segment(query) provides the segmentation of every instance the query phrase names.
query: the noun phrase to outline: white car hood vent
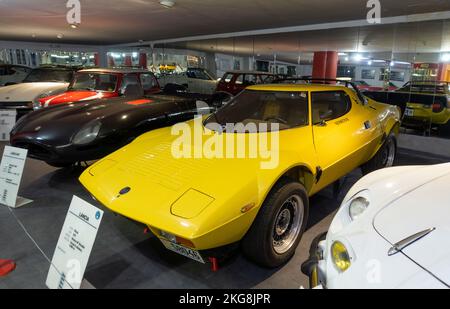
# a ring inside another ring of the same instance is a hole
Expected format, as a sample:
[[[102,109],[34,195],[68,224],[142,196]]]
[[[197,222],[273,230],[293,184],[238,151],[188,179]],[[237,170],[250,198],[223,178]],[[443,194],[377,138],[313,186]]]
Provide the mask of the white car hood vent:
[[[448,174],[423,185],[408,193],[391,203],[377,214],[374,220],[374,229],[393,246],[421,232],[430,231],[415,239],[407,243],[399,254],[403,253],[417,264],[426,270],[448,286],[450,286],[450,185],[450,175]]]

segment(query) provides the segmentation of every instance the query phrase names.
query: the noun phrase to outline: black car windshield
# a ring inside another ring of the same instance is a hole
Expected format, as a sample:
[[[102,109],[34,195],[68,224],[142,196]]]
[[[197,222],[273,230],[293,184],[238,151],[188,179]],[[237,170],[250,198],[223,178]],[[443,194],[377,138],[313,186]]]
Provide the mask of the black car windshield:
[[[117,86],[117,82],[118,80],[117,75],[112,74],[100,73],[96,73],[79,72],[75,76],[74,80],[69,90],[86,90],[99,91],[112,92],[116,90]]]
[[[257,132],[275,131],[277,127],[282,130],[308,125],[309,120],[308,113],[308,92],[268,91],[260,91],[246,90],[239,95],[226,105],[208,118],[204,124],[207,128],[216,131],[225,131],[230,132],[228,128],[240,124],[246,126],[250,124],[255,124]],[[271,126],[276,123],[279,126]],[[245,131],[249,133],[254,133],[249,131]],[[236,132],[240,134],[245,132]]]
[[[68,83],[72,80],[73,74],[73,72],[69,70],[45,69],[35,69],[30,72],[30,74],[25,78],[24,82],[55,82]]]

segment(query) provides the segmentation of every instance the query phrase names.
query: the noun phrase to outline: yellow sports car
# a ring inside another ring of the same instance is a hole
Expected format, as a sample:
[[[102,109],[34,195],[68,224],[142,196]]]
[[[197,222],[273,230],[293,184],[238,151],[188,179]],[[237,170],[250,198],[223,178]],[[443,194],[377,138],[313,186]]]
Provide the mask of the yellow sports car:
[[[450,126],[450,83],[446,82],[409,82],[401,88],[395,91],[385,92],[367,92],[366,95],[380,102],[384,102],[402,107],[404,111],[402,122],[403,127],[425,129],[429,129],[431,124],[444,130],[446,125]]]
[[[217,249],[240,243],[244,254],[257,263],[267,267],[277,267],[292,257],[304,231],[308,217],[309,197],[360,166],[366,172],[393,165],[396,152],[396,138],[400,122],[399,111],[396,107],[375,102],[364,97],[356,88],[334,85],[308,84],[275,84],[250,87],[214,114],[169,128],[165,128],[146,133],[127,146],[93,165],[81,175],[80,180],[94,198],[113,211],[148,226],[168,249],[200,262],[214,256]]]
[[[407,93],[409,97],[407,107],[405,111],[404,119],[405,125],[423,124],[446,125],[450,120],[450,107],[449,103],[450,95],[450,86],[448,82],[424,82],[420,83],[409,83],[399,90],[398,91]]]

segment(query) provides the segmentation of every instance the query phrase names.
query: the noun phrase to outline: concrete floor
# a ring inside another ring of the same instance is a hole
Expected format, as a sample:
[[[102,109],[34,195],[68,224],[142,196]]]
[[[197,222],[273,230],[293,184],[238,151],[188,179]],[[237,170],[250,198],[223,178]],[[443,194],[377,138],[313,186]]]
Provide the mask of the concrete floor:
[[[73,194],[105,210],[105,215],[95,243],[85,277],[95,288],[223,288],[227,289],[258,288],[269,289],[273,288],[294,289],[308,285],[308,280],[300,271],[300,265],[307,259],[310,244],[317,235],[327,230],[334,214],[348,190],[362,175],[356,170],[345,178],[343,188],[337,200],[333,198],[331,187],[312,198],[311,203],[309,226],[298,248],[295,256],[287,265],[275,270],[264,269],[254,265],[238,253],[216,273],[211,272],[208,266],[191,261],[168,251],[152,236],[143,234],[144,227],[112,213],[93,201],[77,181],[80,171],[56,170],[41,162],[31,159],[27,161],[20,193],[24,197],[31,199],[35,202],[16,211],[0,205],[0,258],[14,259],[17,263],[17,269],[8,276],[0,279],[0,288],[46,288],[45,283],[49,264],[44,254],[51,260]],[[450,161],[447,159],[400,149],[397,165],[432,164]],[[25,227],[29,236],[25,233],[20,224]],[[5,145],[1,144],[0,153]]]

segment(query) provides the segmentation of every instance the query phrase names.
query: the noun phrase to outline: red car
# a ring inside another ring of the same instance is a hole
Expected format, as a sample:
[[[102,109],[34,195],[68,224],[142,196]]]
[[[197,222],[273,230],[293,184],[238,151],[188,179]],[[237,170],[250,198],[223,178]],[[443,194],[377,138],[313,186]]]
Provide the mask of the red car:
[[[381,91],[385,90],[383,87],[372,86],[367,83],[368,82],[362,81],[354,81],[360,91]],[[390,81],[388,89],[385,89],[388,91],[393,91],[399,89],[391,82]]]
[[[160,86],[154,74],[146,70],[128,68],[106,69],[87,69],[78,71],[75,75],[67,91],[63,93],[55,95],[37,98],[33,103],[34,110],[41,108],[60,104],[69,103],[130,95],[154,94],[161,92]]]
[[[226,93],[232,96],[235,96],[245,89],[246,87],[258,84],[267,84],[272,82],[279,77],[277,75],[265,72],[245,71],[232,71],[224,74],[217,87],[216,93]]]

